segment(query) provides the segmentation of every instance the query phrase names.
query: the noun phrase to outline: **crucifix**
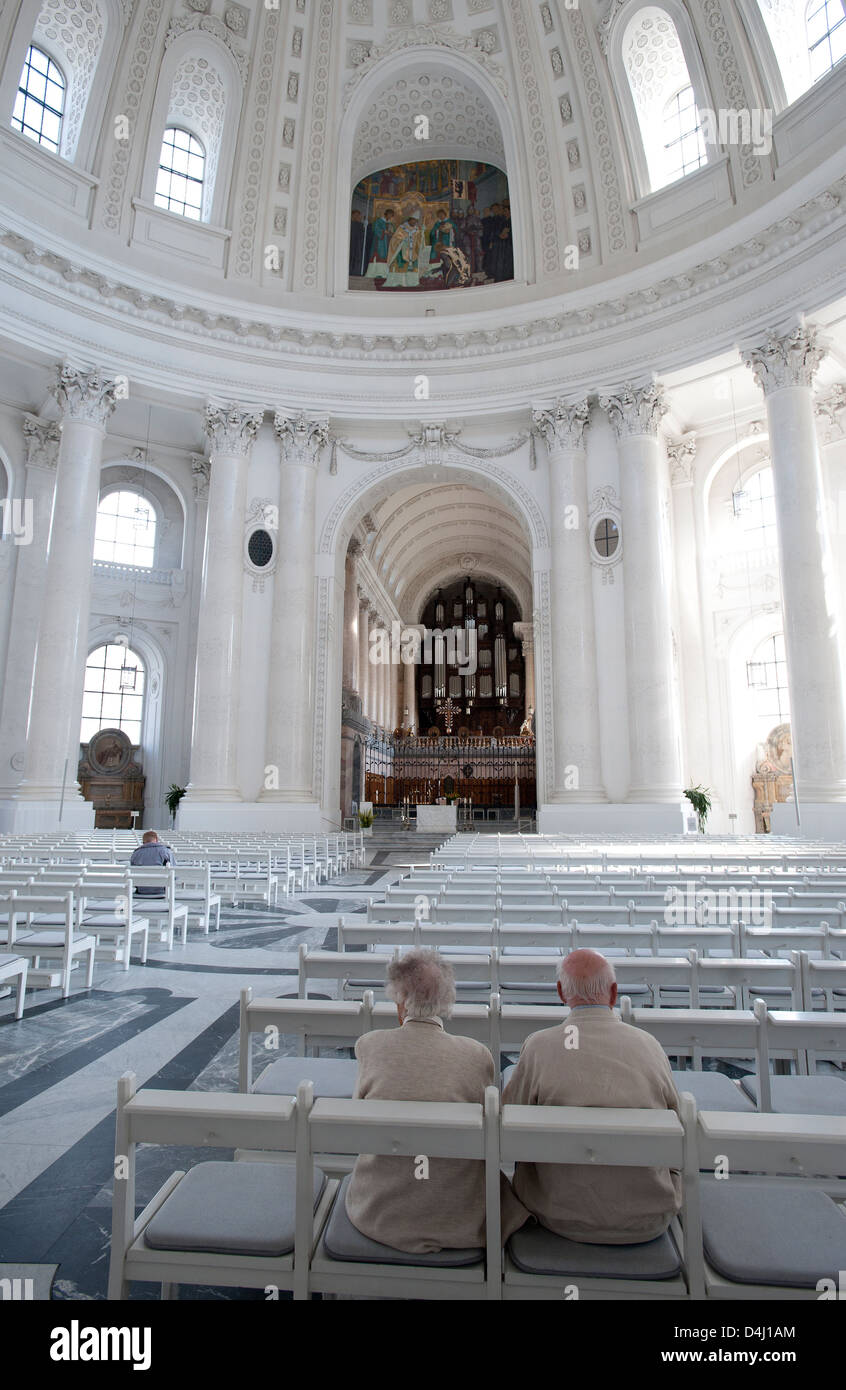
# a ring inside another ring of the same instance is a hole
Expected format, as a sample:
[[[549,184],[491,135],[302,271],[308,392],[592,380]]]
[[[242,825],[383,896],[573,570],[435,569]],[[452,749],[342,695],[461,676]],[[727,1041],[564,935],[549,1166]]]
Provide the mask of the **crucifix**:
[[[446,729],[447,735],[451,734],[454,715],[458,707],[453,701],[450,696],[446,700],[438,704],[438,711],[444,715]]]

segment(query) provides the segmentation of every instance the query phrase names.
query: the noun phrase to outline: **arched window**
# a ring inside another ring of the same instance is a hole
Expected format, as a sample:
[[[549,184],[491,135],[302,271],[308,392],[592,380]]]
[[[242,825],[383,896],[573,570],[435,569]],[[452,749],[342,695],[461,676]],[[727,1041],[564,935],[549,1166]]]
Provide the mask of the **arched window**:
[[[672,182],[694,171],[707,162],[707,153],[692,86],[688,84],[677,92],[665,105],[663,117],[667,181]]]
[[[783,634],[779,633],[767,638],[757,646],[747,664],[747,683],[755,698],[756,714],[765,728],[769,729],[773,724],[789,722],[790,714],[786,654]]]
[[[777,546],[778,538],[776,518],[773,473],[769,466],[756,472],[733,492],[733,504],[735,515],[740,523],[743,546],[748,549],[762,549]]]
[[[206,156],[203,147],[197,139],[187,131],[176,127],[169,127],[164,131],[155,194],[155,205],[193,220],[200,220],[203,207],[203,194]]]
[[[150,501],[139,493],[128,490],[117,490],[109,493],[101,499],[97,514],[93,559],[112,563],[150,568],[154,565],[157,523],[156,514]]]
[[[830,71],[846,54],[846,15],[842,0],[810,0],[805,14],[811,80],[815,81]]]
[[[66,80],[61,70],[43,50],[30,44],[21,75],[12,120],[12,126],[54,153],[59,153],[66,96]]]
[[[90,654],[86,665],[83,698],[83,713],[80,740],[87,743],[100,728],[120,728],[135,745],[140,744],[145,676],[145,668],[142,659],[127,646],[110,643],[98,648]]]

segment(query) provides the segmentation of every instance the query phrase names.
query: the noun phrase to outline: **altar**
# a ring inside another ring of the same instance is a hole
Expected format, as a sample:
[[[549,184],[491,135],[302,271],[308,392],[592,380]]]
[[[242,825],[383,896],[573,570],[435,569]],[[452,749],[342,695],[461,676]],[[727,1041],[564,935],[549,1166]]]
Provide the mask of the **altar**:
[[[417,822],[417,830],[429,833],[443,832],[449,834],[455,834],[457,829],[457,806],[453,803],[445,805],[418,804],[416,808]]]

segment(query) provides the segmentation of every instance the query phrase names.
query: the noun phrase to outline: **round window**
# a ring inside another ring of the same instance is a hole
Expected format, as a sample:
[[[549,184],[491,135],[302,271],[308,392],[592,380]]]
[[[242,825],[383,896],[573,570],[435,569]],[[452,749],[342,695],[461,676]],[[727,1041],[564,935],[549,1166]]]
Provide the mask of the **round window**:
[[[619,545],[619,528],[613,519],[609,517],[604,517],[597,522],[593,534],[593,542],[598,555],[603,559],[609,559],[615,554]]]
[[[273,556],[273,541],[267,530],[257,529],[250,535],[248,543],[248,551],[249,559],[256,568],[264,568],[269,564]]]

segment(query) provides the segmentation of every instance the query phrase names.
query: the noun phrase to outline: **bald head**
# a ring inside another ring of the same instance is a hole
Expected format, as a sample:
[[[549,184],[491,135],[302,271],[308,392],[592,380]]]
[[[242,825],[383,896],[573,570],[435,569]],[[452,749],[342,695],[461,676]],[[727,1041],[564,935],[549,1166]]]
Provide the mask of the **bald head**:
[[[617,997],[617,987],[614,969],[610,962],[600,953],[589,949],[577,949],[565,957],[558,969],[558,992],[563,1002],[572,1008],[582,1005],[603,1005],[613,1008]]]

